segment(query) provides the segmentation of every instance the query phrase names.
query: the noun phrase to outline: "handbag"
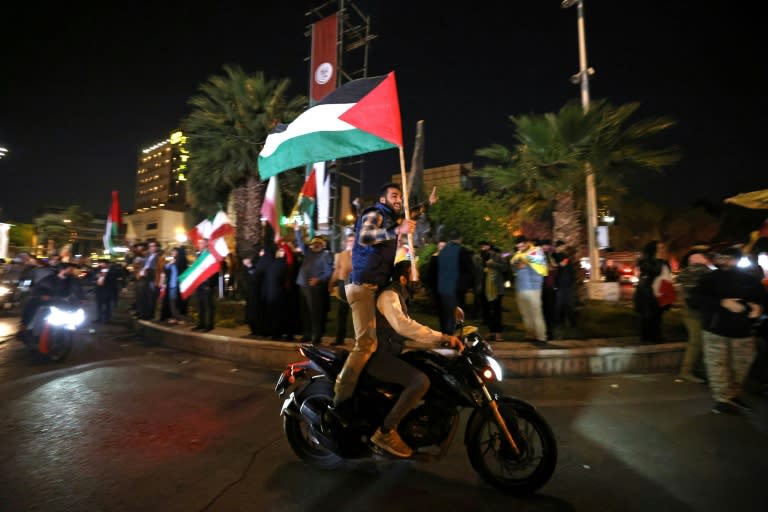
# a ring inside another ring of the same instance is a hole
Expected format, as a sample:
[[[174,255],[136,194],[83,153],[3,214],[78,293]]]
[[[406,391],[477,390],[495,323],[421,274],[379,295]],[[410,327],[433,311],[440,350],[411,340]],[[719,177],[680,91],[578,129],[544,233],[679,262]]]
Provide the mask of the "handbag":
[[[672,281],[664,279],[660,280],[659,295],[657,298],[660,307],[663,307],[671,305],[677,300],[677,292]]]

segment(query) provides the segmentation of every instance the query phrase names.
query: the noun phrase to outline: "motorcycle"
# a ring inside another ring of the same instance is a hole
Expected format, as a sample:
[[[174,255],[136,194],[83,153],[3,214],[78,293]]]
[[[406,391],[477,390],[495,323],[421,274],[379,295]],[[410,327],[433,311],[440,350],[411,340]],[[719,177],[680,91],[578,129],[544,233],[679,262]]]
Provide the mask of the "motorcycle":
[[[46,301],[39,306],[28,329],[19,335],[21,340],[29,350],[49,361],[56,362],[64,360],[70,353],[74,343],[74,338],[77,328],[85,322],[85,311],[79,304],[67,300],[66,299]]]
[[[494,358],[491,346],[479,334],[476,327],[464,326],[463,310],[457,308],[457,334],[465,346],[462,352],[446,348],[407,351],[398,356],[429,376],[430,386],[421,405],[410,411],[397,427],[399,435],[414,451],[414,460],[439,460],[445,455],[458,429],[460,412],[465,408],[472,409],[463,437],[470,463],[483,480],[502,491],[517,495],[531,494],[546,484],[554,473],[557,461],[557,443],[550,426],[534,406],[520,399],[501,395],[495,383],[502,380],[502,368]],[[287,365],[278,380],[274,391],[281,397],[291,389],[281,408],[284,432],[293,451],[300,459],[319,468],[334,469],[350,460],[390,456],[370,442],[370,438],[396,401],[402,388],[398,385],[380,381],[363,371],[353,397],[343,404],[348,411],[343,415],[332,407],[334,383],[349,353],[346,349],[302,344],[299,350],[306,360]]]
[[[29,294],[31,286],[31,280],[27,278],[21,278],[12,271],[5,271],[0,279],[0,311],[9,314],[17,314],[20,310],[24,301]]]

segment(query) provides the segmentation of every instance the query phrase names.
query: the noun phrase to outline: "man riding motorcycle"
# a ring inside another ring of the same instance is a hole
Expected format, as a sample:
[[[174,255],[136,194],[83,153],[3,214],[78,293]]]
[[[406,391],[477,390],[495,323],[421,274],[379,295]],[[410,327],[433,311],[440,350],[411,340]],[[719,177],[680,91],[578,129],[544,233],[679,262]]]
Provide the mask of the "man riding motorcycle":
[[[405,339],[428,342],[437,346],[448,344],[461,352],[463,345],[457,337],[445,334],[418,323],[407,315],[407,302],[410,296],[411,260],[403,260],[396,264],[393,270],[391,283],[379,293],[376,302],[377,348],[366,367],[367,373],[381,380],[402,385],[404,389],[399,398],[371,438],[371,442],[395,456],[406,458],[410,457],[414,451],[400,438],[396,427],[409,411],[416,407],[429,388],[429,379],[425,374],[397,356],[403,351]]]
[[[32,289],[32,296],[25,306],[22,312],[20,329],[16,336],[22,338],[27,331],[30,323],[34,318],[36,312],[41,305],[55,298],[73,298],[83,302],[84,294],[79,282],[74,276],[74,270],[78,267],[72,263],[61,263],[57,272],[46,276],[39,281],[35,283]]]

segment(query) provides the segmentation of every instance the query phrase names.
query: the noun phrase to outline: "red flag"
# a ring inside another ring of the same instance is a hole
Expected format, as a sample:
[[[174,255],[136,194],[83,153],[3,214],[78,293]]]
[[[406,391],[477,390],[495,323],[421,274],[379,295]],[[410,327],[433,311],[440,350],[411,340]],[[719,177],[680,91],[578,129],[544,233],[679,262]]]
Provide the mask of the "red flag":
[[[110,217],[115,225],[119,227],[122,222],[121,215],[121,211],[119,205],[118,191],[113,189],[112,194],[112,200],[110,212]]]
[[[303,186],[301,192],[301,196],[314,200],[315,200],[317,195],[316,174],[314,168],[313,168]]]
[[[402,148],[402,128],[397,89],[394,72],[390,72],[383,81],[338,118],[357,128],[398,146]]]
[[[319,101],[336,88],[337,74],[337,17],[335,13],[312,25],[312,44],[310,90],[310,98],[313,103]]]

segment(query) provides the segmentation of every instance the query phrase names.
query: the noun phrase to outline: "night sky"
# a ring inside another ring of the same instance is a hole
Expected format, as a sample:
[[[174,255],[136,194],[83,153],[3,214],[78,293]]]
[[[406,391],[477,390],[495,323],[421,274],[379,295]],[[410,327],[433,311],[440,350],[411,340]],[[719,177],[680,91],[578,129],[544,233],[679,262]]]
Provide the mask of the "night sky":
[[[293,94],[307,94],[309,41],[304,35],[310,1],[262,1],[246,3],[215,2],[202,9],[187,3],[174,7],[164,3],[107,3],[87,8],[64,2],[4,7],[0,37],[0,144],[11,151],[0,163],[0,220],[29,221],[41,206],[78,204],[106,218],[111,189],[119,190],[122,210],[132,210],[137,154],[141,149],[165,138],[189,112],[187,101],[210,75],[221,74],[223,64],[238,64],[248,72],[264,71],[269,78],[292,78]],[[597,72],[590,84],[592,100],[606,99],[612,103],[641,102],[639,117],[668,116],[678,121],[664,142],[681,146],[683,161],[663,174],[652,173],[632,180],[633,193],[662,204],[691,204],[702,198],[720,205],[725,197],[767,187],[762,155],[766,111],[765,22],[751,3],[730,4],[705,2],[585,0],[588,61]],[[457,8],[436,2],[358,0],[357,5],[371,17],[374,39],[369,54],[369,76],[395,71],[402,112],[407,164],[410,160],[416,120],[425,120],[425,166],[472,161],[475,149],[495,143],[512,144],[513,130],[508,116],[553,111],[579,96],[579,89],[568,80],[578,69],[577,9],[561,9],[559,0],[530,0],[467,2]],[[375,188],[400,168],[398,154],[392,149],[372,159],[366,178]]]

